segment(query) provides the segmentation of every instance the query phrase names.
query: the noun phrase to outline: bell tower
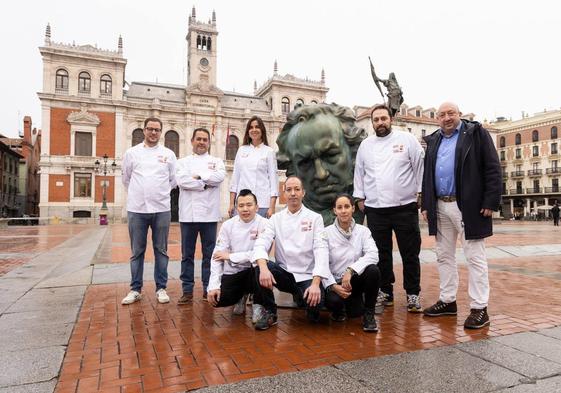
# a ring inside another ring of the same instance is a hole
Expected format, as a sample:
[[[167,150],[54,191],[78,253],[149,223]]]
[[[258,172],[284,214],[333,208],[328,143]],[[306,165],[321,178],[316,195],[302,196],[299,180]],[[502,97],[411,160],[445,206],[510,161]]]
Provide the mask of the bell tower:
[[[208,23],[197,21],[195,8],[194,5],[188,23],[188,32],[186,39],[188,44],[187,75],[187,88],[196,85],[202,92],[216,86],[217,52],[217,38],[218,32],[216,28],[216,14],[214,10],[212,13],[212,19],[209,19]]]

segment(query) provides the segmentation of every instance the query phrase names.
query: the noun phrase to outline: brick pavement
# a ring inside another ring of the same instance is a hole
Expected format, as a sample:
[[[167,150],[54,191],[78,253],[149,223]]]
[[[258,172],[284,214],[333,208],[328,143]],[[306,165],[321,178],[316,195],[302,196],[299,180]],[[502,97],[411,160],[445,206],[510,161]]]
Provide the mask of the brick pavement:
[[[264,332],[255,332],[248,317],[233,317],[230,308],[216,310],[201,300],[201,286],[196,287],[194,304],[182,307],[175,305],[181,291],[179,280],[169,282],[170,304],[160,305],[155,300],[153,282],[146,282],[143,301],[126,307],[119,304],[128,290],[127,283],[95,285],[88,287],[80,313],[68,346],[56,392],[176,392],[264,376],[340,363],[345,361],[438,347],[474,340],[561,325],[561,279],[557,275],[561,270],[557,256],[531,256],[490,260],[491,299],[490,303],[491,327],[477,331],[465,331],[461,325],[468,312],[466,268],[460,267],[459,316],[434,319],[406,313],[405,296],[401,287],[401,266],[396,266],[396,305],[389,309],[379,318],[381,331],[377,334],[367,334],[361,331],[360,318],[341,323],[330,322],[325,312],[321,324],[312,326],[306,322],[302,310],[280,309],[278,326]],[[550,226],[532,223],[520,225],[508,223],[496,227],[497,234],[488,244],[499,245],[556,244],[558,235]],[[35,232],[19,232],[17,236],[28,236],[27,248],[24,241],[8,242],[6,232],[0,232],[0,244],[8,245],[13,254],[22,248],[30,253],[59,244],[82,226],[39,227]],[[118,247],[128,248],[126,226],[112,226],[112,234],[100,249],[101,261],[126,262],[129,256]],[[438,276],[435,264],[423,264],[422,269],[423,305],[431,304],[438,296]],[[179,242],[179,227],[173,226],[171,241]],[[431,241],[423,236],[423,248],[431,248]]]

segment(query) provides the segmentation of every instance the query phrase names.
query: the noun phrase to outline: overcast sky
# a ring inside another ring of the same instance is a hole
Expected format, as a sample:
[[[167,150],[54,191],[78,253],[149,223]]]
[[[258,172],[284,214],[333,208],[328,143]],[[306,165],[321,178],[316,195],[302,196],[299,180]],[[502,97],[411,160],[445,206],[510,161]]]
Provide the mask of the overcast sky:
[[[474,112],[480,121],[501,116],[520,118],[522,111],[532,113],[561,107],[561,6],[558,2],[535,0],[517,5],[510,1],[475,0],[462,2],[427,0],[421,1],[309,1],[251,1],[233,0],[149,1],[145,0],[77,1],[19,1],[5,3],[0,28],[2,63],[0,75],[2,119],[0,133],[14,137],[21,128],[23,115],[31,115],[34,126],[41,127],[40,104],[36,94],[42,87],[42,63],[38,47],[43,44],[46,23],[51,22],[53,42],[96,44],[101,48],[116,49],[119,34],[123,35],[127,81],[156,81],[177,84],[186,84],[186,47],[187,19],[194,3],[198,20],[208,20],[214,8],[217,14],[218,40],[218,88],[252,94],[254,79],[260,85],[272,74],[274,59],[278,60],[279,73],[320,80],[322,66],[326,73],[326,84],[330,89],[326,100],[349,106],[373,104],[380,101],[380,96],[371,79],[367,57],[372,56],[378,75],[386,79],[389,72],[395,72],[404,93],[405,102],[411,106],[436,107],[444,100],[456,101],[463,112]]]

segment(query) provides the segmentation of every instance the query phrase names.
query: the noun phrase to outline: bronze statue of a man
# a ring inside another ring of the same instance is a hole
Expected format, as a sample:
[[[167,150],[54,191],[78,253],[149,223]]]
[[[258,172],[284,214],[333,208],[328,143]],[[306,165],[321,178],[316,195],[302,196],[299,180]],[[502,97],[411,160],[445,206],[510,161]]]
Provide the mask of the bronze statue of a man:
[[[303,201],[304,205],[322,215],[325,225],[331,224],[334,219],[332,204],[336,196],[341,193],[352,193],[354,166],[354,162],[359,145],[367,136],[366,130],[355,126],[356,119],[352,109],[334,104],[316,104],[298,107],[288,114],[287,120],[277,140],[279,148],[277,159],[279,169],[286,169],[286,176],[295,175],[302,179],[306,194]]]
[[[387,91],[386,95],[388,99],[388,103],[387,104],[391,111],[391,117],[394,117],[399,110],[401,105],[404,101],[403,96],[403,92],[399,85],[395,76],[395,73],[391,72],[388,77],[388,79],[382,79],[377,76],[372,62],[369,57],[370,62],[371,72],[374,82],[378,88],[383,98],[382,88],[381,90],[380,83],[382,83]],[[385,104],[385,98],[384,101]]]

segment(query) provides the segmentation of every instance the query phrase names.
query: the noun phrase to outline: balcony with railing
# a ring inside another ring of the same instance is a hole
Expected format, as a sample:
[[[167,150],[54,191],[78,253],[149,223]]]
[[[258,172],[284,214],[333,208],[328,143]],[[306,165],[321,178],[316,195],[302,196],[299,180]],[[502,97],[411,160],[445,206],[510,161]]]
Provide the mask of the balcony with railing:
[[[542,193],[542,188],[540,187],[533,187],[529,188],[526,188],[526,193],[529,194],[538,194]]]
[[[551,168],[546,168],[546,174],[549,175],[560,175],[561,173],[561,167],[549,167]]]
[[[543,170],[541,169],[530,169],[532,170],[528,170],[528,173],[527,171],[529,177],[538,177],[542,176],[543,172]]]
[[[559,186],[555,186],[551,187],[545,187],[545,193],[561,193],[561,190]]]
[[[503,180],[507,180],[508,178],[508,172],[504,171],[506,172],[502,172],[502,176]]]
[[[525,175],[524,171],[514,171],[512,172],[511,173],[511,177],[512,179],[523,178]]]
[[[524,193],[524,189],[522,188],[514,188],[509,190],[509,195],[523,195]]]

